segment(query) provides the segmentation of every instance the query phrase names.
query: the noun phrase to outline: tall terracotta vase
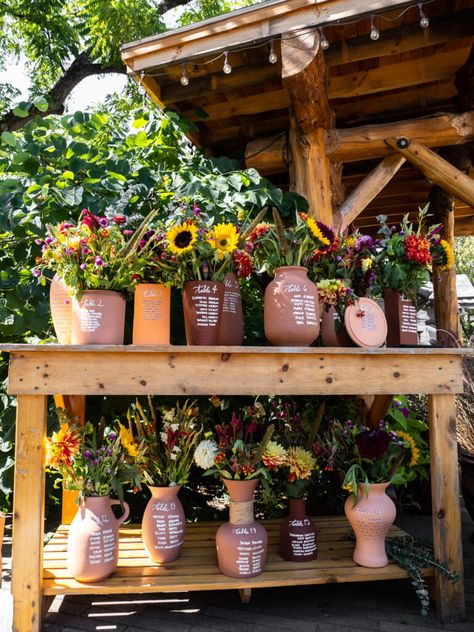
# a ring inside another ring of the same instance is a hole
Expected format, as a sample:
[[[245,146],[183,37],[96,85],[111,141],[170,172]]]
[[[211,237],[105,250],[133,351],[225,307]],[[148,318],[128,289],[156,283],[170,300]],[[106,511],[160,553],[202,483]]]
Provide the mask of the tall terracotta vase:
[[[285,346],[309,346],[319,335],[320,325],[319,306],[316,286],[307,278],[307,268],[296,266],[276,268],[274,278],[266,288],[264,296],[264,329],[266,338],[272,345]]]
[[[219,332],[222,314],[224,294],[224,283],[213,281],[188,281],[184,283],[183,294],[183,308],[187,345],[217,345],[219,340]]]
[[[280,544],[279,548],[280,556],[287,561],[302,562],[313,560],[317,558],[317,552],[316,529],[314,523],[306,513],[306,499],[291,499],[290,500],[290,510],[289,515],[280,523]]]
[[[383,294],[385,311],[388,329],[387,332],[387,346],[391,347],[410,346],[416,346],[418,343],[417,326],[417,317],[416,308],[412,300],[405,298],[401,293],[391,289],[385,289]]]
[[[120,505],[120,501],[111,499],[107,496],[101,497],[87,497],[81,500],[78,511],[70,526],[69,531],[67,550],[67,565],[68,571],[77,581],[86,583],[100,581],[106,578],[116,569],[118,560],[118,526],[129,516],[129,508],[127,503],[123,503],[124,513],[118,520],[111,509],[112,505]]]
[[[257,576],[263,572],[267,554],[268,537],[265,529],[254,519],[253,506],[253,496],[258,480],[232,480],[224,479],[230,498],[230,507],[229,522],[220,526],[216,534],[216,544],[219,570],[226,576],[236,578],[247,578]]]
[[[167,487],[157,487],[149,486],[152,496],[145,509],[142,522],[142,535],[145,548],[153,562],[164,564],[174,561],[179,555],[184,542],[185,528],[185,517],[183,508],[178,496],[181,485]]]
[[[226,275],[224,282],[225,288],[223,302],[222,314],[219,332],[218,345],[224,345],[237,346],[242,344],[243,340],[244,332],[243,313],[239,282],[235,273],[231,272]]]
[[[160,284],[138,284],[135,289],[134,300],[133,334],[132,339],[134,344],[170,344],[170,306],[171,288]]]
[[[73,299],[72,328],[72,344],[90,345],[99,344],[105,344],[118,345],[123,344],[125,321],[125,300],[121,294],[113,291],[99,290],[90,290],[84,292],[80,300]]]
[[[72,299],[69,292],[69,288],[65,284],[56,274],[51,281],[50,292],[50,307],[53,324],[59,344],[71,344],[72,314]]]
[[[390,483],[370,484],[369,494],[366,495],[365,484],[359,484],[358,491],[358,502],[354,507],[352,495],[345,502],[345,513],[354,531],[356,539],[356,544],[352,560],[361,566],[372,568],[382,567],[388,565],[388,560],[385,549],[385,537],[396,516],[396,509],[393,502],[385,492]]]

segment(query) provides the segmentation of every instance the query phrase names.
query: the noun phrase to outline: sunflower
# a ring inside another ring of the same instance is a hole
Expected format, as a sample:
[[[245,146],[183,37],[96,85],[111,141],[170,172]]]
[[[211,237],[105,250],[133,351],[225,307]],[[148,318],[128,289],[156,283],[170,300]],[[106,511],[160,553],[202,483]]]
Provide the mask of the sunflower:
[[[207,240],[217,252],[220,259],[223,259],[225,253],[229,254],[236,250],[238,243],[238,234],[237,229],[231,222],[226,224],[217,224],[207,235]]]
[[[419,459],[419,450],[416,446],[416,443],[412,436],[405,432],[401,431],[396,431],[397,436],[403,441],[409,444],[408,450],[409,448],[411,456],[408,466],[415,466]]]
[[[454,254],[453,250],[450,245],[445,239],[441,239],[439,243],[440,248],[444,251],[445,264],[439,266],[439,270],[448,270],[454,267]]]
[[[138,446],[135,440],[131,431],[123,425],[119,423],[120,430],[119,435],[121,444],[131,457],[136,457],[139,455]]]
[[[188,251],[191,251],[198,237],[198,228],[191,222],[186,221],[179,225],[174,226],[167,232],[166,237],[170,249],[172,253],[179,256]]]
[[[324,245],[330,245],[330,239],[325,237],[317,222],[312,218],[308,217],[306,221],[306,225],[310,230],[313,236]]]

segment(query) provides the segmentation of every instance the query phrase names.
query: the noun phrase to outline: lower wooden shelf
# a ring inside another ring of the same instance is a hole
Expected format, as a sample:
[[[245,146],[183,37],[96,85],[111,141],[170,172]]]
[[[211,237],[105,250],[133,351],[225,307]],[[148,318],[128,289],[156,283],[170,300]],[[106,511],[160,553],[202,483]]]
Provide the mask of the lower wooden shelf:
[[[269,534],[268,557],[264,572],[257,577],[249,579],[233,579],[224,576],[218,571],[215,548],[215,533],[220,523],[212,522],[202,522],[187,525],[186,538],[180,557],[171,564],[159,566],[149,560],[142,544],[140,525],[131,525],[120,529],[120,543],[118,569],[108,578],[98,583],[84,584],[77,582],[68,575],[66,567],[66,551],[68,526],[61,525],[44,549],[44,574],[43,595],[74,594],[103,594],[161,592],[176,592],[198,590],[246,589],[251,588],[398,579],[407,577],[407,573],[393,563],[383,568],[371,569],[357,566],[352,560],[354,542],[351,538],[352,531],[344,516],[314,518],[318,531],[318,559],[312,562],[297,563],[283,561],[278,554],[279,520],[262,521]],[[388,536],[405,535],[403,531],[393,525]],[[432,569],[426,569],[425,576],[433,575]]]

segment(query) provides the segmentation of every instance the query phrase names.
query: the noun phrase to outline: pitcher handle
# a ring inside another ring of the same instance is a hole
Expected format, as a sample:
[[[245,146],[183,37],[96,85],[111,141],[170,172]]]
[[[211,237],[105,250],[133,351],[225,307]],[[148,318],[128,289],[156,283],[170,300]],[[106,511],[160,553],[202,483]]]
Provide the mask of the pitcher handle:
[[[111,506],[116,505],[123,505],[124,512],[117,520],[118,525],[120,525],[128,518],[130,511],[130,509],[128,503],[124,501],[122,503],[120,500],[116,499],[110,499],[110,504]]]

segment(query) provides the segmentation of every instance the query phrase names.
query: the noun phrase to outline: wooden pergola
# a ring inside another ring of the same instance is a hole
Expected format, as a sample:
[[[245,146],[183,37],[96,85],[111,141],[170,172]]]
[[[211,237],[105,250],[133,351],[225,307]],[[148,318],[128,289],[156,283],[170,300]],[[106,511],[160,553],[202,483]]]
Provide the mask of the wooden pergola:
[[[210,155],[225,155],[239,159],[244,167],[253,167],[279,185],[302,194],[308,201],[312,215],[342,231],[352,223],[367,233],[377,231],[377,214],[387,215],[390,223],[397,224],[407,211],[415,219],[418,208],[429,202],[433,221],[444,223],[447,239],[474,233],[474,196],[472,140],[474,136],[473,40],[474,4],[471,0],[437,0],[421,4],[402,0],[268,0],[258,5],[122,46],[122,56],[131,73],[140,81],[156,104],[179,112],[196,124],[191,140]],[[442,343],[459,334],[454,270],[435,278],[437,321]],[[373,26],[380,32],[377,40],[368,36]],[[423,14],[430,22],[426,29],[419,25]],[[226,60],[233,71],[227,75],[222,69]],[[268,59],[274,51],[276,64]]]

